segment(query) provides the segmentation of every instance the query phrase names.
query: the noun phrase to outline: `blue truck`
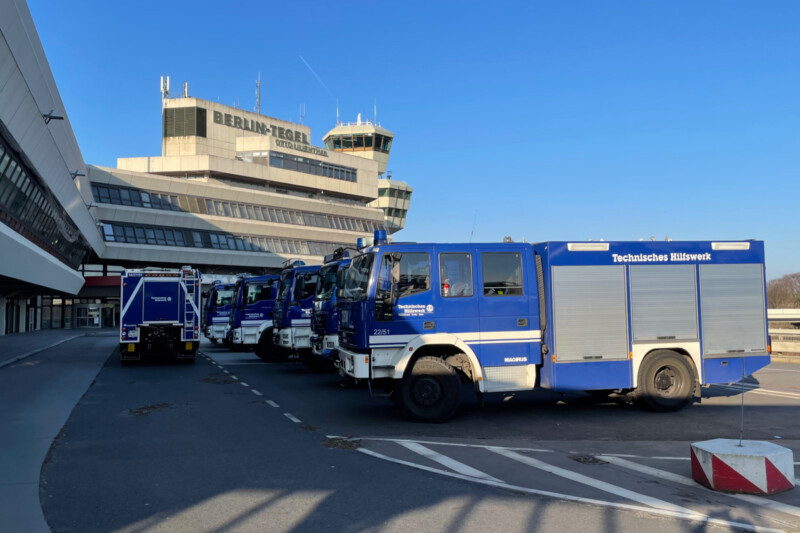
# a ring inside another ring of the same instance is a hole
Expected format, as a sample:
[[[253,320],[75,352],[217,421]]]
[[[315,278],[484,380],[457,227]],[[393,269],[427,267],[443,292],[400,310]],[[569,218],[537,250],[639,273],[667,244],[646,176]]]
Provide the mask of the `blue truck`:
[[[312,333],[311,338],[312,356],[318,366],[333,366],[338,358],[338,320],[337,293],[343,285],[344,275],[347,267],[350,263],[349,251],[342,248],[325,257],[323,266],[319,270],[315,291],[312,315]]]
[[[236,282],[234,294],[234,307],[231,313],[229,325],[229,348],[237,350],[249,350],[257,347],[265,331],[271,332],[273,306],[274,306],[278,276],[273,275],[243,277]]]
[[[561,392],[588,391],[597,394],[621,393],[653,411],[676,411],[694,400],[701,385],[734,382],[769,364],[770,350],[767,325],[764,245],[762,241],[676,242],[565,242],[477,244],[387,244],[377,237],[374,245],[352,259],[340,300],[339,369],[342,375],[369,381],[371,391],[388,394],[410,420],[438,422],[451,418],[459,406],[462,384],[471,384],[480,401],[485,393],[532,390],[539,387]]]
[[[231,311],[231,307],[235,286],[231,284],[223,284],[215,282],[209,290],[205,298],[205,303],[203,307],[202,329],[205,335],[214,345],[224,339],[228,329]]]
[[[136,361],[145,356],[170,356],[182,361],[194,362],[199,343],[201,314],[200,309],[200,275],[196,269],[185,266],[179,269],[127,269],[121,274],[120,323],[120,352],[122,362]]]
[[[296,354],[305,362],[310,362],[311,346],[311,319],[318,274],[320,266],[309,266],[300,261],[294,261],[286,266],[280,275],[279,287],[273,311],[273,342],[275,352],[279,358],[284,358],[291,354]]]

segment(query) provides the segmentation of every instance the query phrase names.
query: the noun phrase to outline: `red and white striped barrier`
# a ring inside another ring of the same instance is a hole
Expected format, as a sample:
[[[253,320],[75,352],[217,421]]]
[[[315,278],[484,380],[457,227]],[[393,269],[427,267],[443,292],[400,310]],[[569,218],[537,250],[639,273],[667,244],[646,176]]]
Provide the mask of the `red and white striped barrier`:
[[[792,489],[795,483],[792,450],[764,441],[742,441],[727,439],[715,439],[691,444],[691,458],[692,476],[695,481],[716,491],[756,494],[772,494]]]

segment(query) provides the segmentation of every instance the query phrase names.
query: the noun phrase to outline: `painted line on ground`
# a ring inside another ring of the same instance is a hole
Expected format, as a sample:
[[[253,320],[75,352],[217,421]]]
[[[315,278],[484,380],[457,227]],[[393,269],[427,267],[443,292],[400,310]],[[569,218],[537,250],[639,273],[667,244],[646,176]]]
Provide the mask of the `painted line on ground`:
[[[399,444],[411,442],[414,443],[441,446],[461,447],[485,449],[494,448],[498,448],[497,446],[493,446],[476,444],[456,443],[422,440],[416,440],[378,437],[346,437],[327,435],[328,438],[352,440],[381,441],[398,443]],[[504,449],[518,451],[552,453],[554,450],[520,447],[498,447]]]
[[[244,382],[240,382],[240,386],[241,385],[245,387],[249,387],[249,384],[248,384]]]
[[[477,483],[502,489],[574,502],[627,511],[637,512],[674,518],[705,524],[734,528],[761,533],[784,533],[783,530],[755,526],[751,524],[734,522],[714,518],[698,513],[686,513],[676,512],[635,505],[597,500],[514,485],[471,477],[452,472],[393,458],[365,448],[357,448],[358,452],[383,460],[437,474],[470,482]]]
[[[800,508],[779,502],[752,495],[745,494],[723,493],[709,489],[701,485],[691,478],[670,472],[631,462],[621,458],[612,456],[600,455],[602,459],[614,465],[648,475],[659,479],[663,479],[687,486],[696,488],[708,493],[720,494],[734,498],[763,507],[797,516],[800,516]]]
[[[695,511],[652,497],[642,494],[562,468],[544,462],[512,451],[499,448],[489,449],[489,450],[510,459],[557,476],[606,492],[655,508],[683,514],[696,514]]]
[[[278,408],[281,406],[275,402],[271,400],[266,400],[266,403],[273,407],[274,408]]]
[[[226,374],[230,374],[230,372],[226,370],[222,371]]]
[[[632,458],[639,459],[666,460],[670,460],[689,461],[692,459],[689,457],[679,457],[657,456],[645,456],[626,454],[600,454],[604,457],[608,456],[609,457]],[[580,454],[585,452],[569,452],[572,454]]]
[[[476,469],[432,450],[415,442],[401,442],[400,445],[428,459],[459,473],[470,477],[495,481],[502,482],[502,481]]]
[[[251,389],[251,392],[256,395],[259,396],[263,396],[262,393],[255,389]]]
[[[292,415],[293,414],[288,413],[284,413],[284,417],[285,416],[295,423],[299,423],[298,424],[302,423],[302,421]]]
[[[69,337],[44,347],[38,348],[22,354],[10,360],[0,363],[0,368],[11,365],[19,361],[36,354],[77,338],[86,336],[86,334],[81,334]]]
[[[238,381],[240,379],[235,375],[231,375],[231,378]]]
[[[755,394],[796,399],[800,399],[800,393],[785,392],[768,389],[763,389],[747,385],[743,387],[740,385],[717,385],[718,387],[729,390],[740,392],[750,392]]]

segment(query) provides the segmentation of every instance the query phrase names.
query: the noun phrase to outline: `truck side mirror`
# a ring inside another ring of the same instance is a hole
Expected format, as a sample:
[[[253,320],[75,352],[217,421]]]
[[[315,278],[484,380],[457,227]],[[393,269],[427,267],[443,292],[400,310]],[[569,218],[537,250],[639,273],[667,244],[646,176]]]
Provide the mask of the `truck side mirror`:
[[[395,305],[399,297],[398,288],[400,277],[400,262],[402,254],[396,252],[392,254],[391,281],[391,287],[390,291],[391,299],[391,304]]]

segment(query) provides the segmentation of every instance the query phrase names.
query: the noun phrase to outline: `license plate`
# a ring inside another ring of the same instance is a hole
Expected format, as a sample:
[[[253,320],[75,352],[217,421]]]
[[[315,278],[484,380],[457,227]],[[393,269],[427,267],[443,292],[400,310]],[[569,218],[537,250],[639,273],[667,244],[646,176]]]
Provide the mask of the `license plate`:
[[[192,348],[192,344],[191,342],[187,342],[185,344],[186,346],[185,350],[191,350]]]
[[[134,352],[135,350],[135,345],[133,344],[128,344],[127,347],[127,351],[130,352]]]

